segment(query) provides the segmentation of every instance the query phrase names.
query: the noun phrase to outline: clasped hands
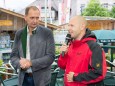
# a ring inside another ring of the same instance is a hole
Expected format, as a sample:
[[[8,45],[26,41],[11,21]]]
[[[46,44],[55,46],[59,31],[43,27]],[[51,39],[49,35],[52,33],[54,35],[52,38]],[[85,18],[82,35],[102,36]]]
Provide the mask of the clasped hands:
[[[20,66],[22,69],[27,69],[31,67],[32,65],[31,61],[27,59],[21,57],[20,62],[19,60]]]

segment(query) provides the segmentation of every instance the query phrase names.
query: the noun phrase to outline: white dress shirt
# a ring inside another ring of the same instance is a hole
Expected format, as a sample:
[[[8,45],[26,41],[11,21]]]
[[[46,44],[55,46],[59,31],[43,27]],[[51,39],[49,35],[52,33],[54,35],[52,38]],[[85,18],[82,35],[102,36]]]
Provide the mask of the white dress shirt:
[[[27,28],[27,39],[26,52],[26,59],[31,60],[30,57],[30,36],[28,26]],[[28,71],[29,73],[33,71],[32,70],[31,67],[27,69],[27,73]],[[35,29],[33,31],[37,29],[35,27]]]

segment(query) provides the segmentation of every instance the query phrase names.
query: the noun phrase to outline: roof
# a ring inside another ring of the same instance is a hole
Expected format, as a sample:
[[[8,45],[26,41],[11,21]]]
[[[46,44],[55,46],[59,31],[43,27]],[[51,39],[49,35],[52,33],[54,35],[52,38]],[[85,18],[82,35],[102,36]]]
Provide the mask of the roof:
[[[8,14],[10,14],[21,18],[25,18],[24,17],[23,15],[9,10],[2,8],[0,8],[0,11],[4,12]]]
[[[87,19],[85,20],[91,21],[89,20],[94,21],[92,20],[97,21],[95,20],[99,21],[104,20],[111,21],[115,21],[115,18],[110,17],[106,17],[94,16],[83,16]]]

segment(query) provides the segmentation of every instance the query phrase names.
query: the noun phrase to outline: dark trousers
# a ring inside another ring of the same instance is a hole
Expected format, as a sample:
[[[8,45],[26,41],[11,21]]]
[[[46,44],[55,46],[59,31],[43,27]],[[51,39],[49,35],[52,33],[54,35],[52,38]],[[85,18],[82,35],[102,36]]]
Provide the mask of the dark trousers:
[[[25,74],[23,84],[22,86],[35,86],[34,83],[33,76],[28,74]],[[45,86],[51,86],[49,84]]]
[[[22,86],[35,86],[34,83],[33,76],[28,74],[25,74],[23,84]]]

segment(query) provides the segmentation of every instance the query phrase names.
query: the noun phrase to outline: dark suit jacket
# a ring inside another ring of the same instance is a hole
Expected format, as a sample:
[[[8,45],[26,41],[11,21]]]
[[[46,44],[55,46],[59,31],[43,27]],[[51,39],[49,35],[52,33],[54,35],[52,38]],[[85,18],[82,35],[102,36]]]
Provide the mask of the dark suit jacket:
[[[33,76],[35,84],[35,86],[44,86],[50,82],[51,74],[51,65],[55,58],[55,47],[53,35],[52,31],[50,29],[40,26],[38,26],[36,30],[36,33],[30,36],[30,57],[32,64],[32,68]],[[19,63],[20,57],[24,57],[22,49],[21,34],[23,30],[22,28],[21,30],[17,31],[16,35],[15,36],[14,44],[11,55],[11,60],[12,64],[16,69],[20,69],[19,72],[19,86],[22,86],[23,81],[25,72],[24,70],[21,70]]]

